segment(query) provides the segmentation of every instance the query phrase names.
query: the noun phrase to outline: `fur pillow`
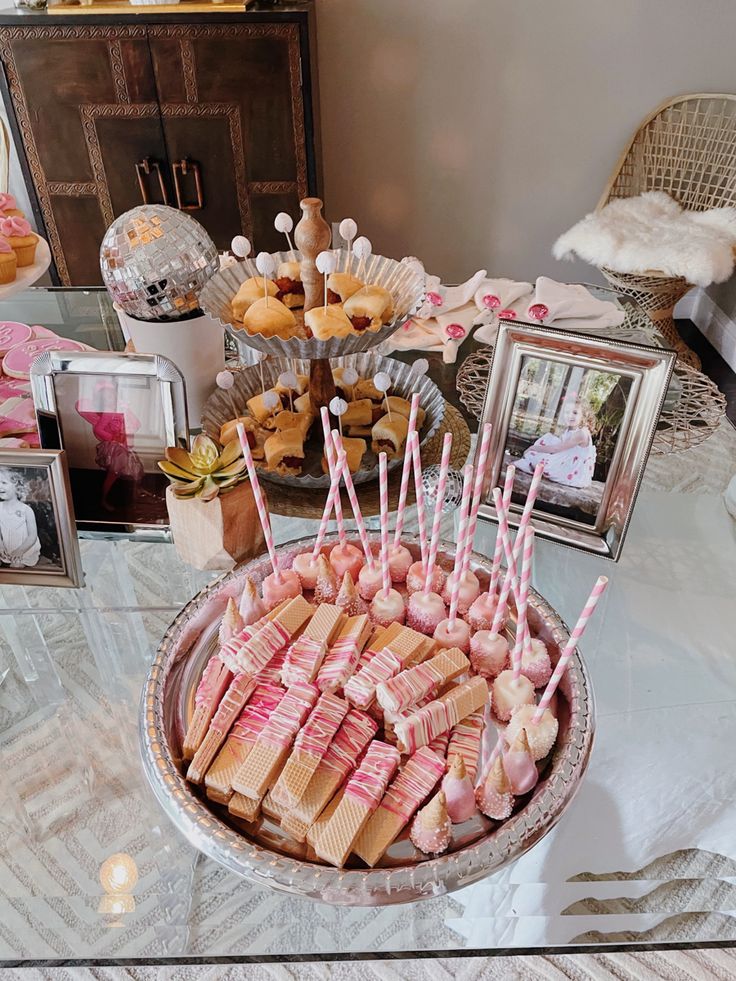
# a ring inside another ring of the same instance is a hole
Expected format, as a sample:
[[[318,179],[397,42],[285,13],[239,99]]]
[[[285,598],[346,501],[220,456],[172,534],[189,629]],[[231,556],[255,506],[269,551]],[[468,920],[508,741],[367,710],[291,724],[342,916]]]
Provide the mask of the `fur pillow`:
[[[604,266],[620,273],[642,274],[651,273],[674,277],[683,277],[694,285],[705,286],[728,279],[733,272],[736,243],[736,208],[726,207],[697,212],[685,210],[664,191],[651,191],[635,197],[612,200],[599,211],[589,214],[557,239],[553,247],[553,255],[558,259],[579,257],[598,267]]]

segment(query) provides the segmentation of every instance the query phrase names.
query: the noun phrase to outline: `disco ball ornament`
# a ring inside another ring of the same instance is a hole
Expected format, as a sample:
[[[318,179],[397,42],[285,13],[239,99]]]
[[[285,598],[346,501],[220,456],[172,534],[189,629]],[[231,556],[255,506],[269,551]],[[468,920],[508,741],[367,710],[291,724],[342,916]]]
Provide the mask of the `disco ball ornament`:
[[[199,310],[199,293],[218,268],[218,255],[216,247],[203,227],[189,215],[167,206],[148,204],[135,207],[117,218],[105,233],[100,250],[100,263],[103,280],[113,300],[131,317],[146,321],[172,321]]]
[[[443,512],[448,513],[458,508],[461,502],[463,487],[463,473],[454,469],[449,469],[447,474]],[[440,471],[440,465],[432,465],[423,470],[422,481],[425,499],[425,505],[433,509],[435,505]]]

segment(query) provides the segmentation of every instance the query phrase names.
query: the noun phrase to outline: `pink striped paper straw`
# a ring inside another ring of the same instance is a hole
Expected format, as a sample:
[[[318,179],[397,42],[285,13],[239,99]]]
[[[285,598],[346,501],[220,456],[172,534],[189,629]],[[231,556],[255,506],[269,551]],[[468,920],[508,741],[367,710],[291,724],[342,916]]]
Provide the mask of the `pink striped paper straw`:
[[[337,464],[332,471],[331,482],[322,517],[315,542],[312,555],[313,559],[316,560],[320,552],[323,543],[331,513],[334,505],[335,497],[339,496],[340,488],[342,465],[342,458],[343,454],[338,454]]]
[[[398,547],[400,544],[404,521],[404,513],[412,464],[412,451],[411,447],[413,434],[416,429],[416,422],[420,398],[419,393],[414,393],[412,397],[403,464],[397,511],[394,539],[394,548]]]
[[[536,724],[540,721],[545,710],[548,706],[573,656],[577,646],[585,631],[588,622],[594,611],[599,600],[607,588],[608,578],[602,575],[596,582],[565,647],[551,676],[532,719],[532,723]]]
[[[330,475],[332,476],[336,468],[336,456],[330,428],[330,423],[328,409],[323,406],[320,411],[322,424],[326,458]],[[346,537],[344,525],[344,519],[338,481],[338,490],[334,499],[335,518],[337,526],[339,544],[342,548],[345,544]]]
[[[380,452],[379,457],[379,498],[380,520],[381,562],[382,569],[383,595],[387,598],[391,585],[391,579],[389,566],[388,545],[389,534],[388,529],[388,513],[389,509],[388,498],[387,457],[386,452]]]
[[[426,525],[426,511],[425,504],[418,433],[414,432],[411,438],[412,455],[413,463],[418,526],[419,532],[422,568],[426,573],[426,565],[428,557],[428,547]]]
[[[522,655],[526,634],[528,630],[526,621],[534,542],[534,529],[528,525],[524,534],[524,546],[522,556],[519,589],[519,598],[517,612],[516,636],[511,661],[514,674],[514,680],[518,680],[521,673]]]
[[[242,423],[237,423],[237,431],[246,465],[264,536],[271,563],[277,582],[282,582],[281,572],[274,545],[268,512],[258,479],[250,447]]]
[[[475,484],[473,490],[472,503],[470,508],[467,538],[462,561],[460,578],[463,578],[468,569],[476,530],[482,490],[485,476],[485,470],[489,452],[492,427],[490,423],[486,423],[483,429],[475,473]]]
[[[494,504],[496,508],[498,520],[498,534],[501,538],[507,562],[507,570],[501,591],[492,626],[492,632],[498,632],[505,617],[510,590],[515,587],[517,575],[516,564],[511,546],[506,508],[504,506],[501,494],[498,488],[494,488],[493,493]],[[517,610],[518,608],[518,595],[517,597]]]
[[[447,476],[449,468],[452,443],[452,434],[448,432],[444,435],[439,477],[436,490],[436,498],[433,523],[423,592],[426,596],[431,590],[432,574],[435,564],[439,543],[441,522],[445,495]]]
[[[455,624],[462,580],[462,568],[469,529],[469,512],[471,504],[473,477],[473,465],[467,465],[464,470],[463,488],[461,502],[457,535],[457,547],[453,573],[453,584],[450,596],[449,623],[451,629]]]
[[[501,564],[503,556],[503,542],[499,531],[496,538],[489,589],[490,595],[495,597],[500,575]],[[515,475],[515,468],[512,464],[507,467],[502,500],[507,513],[510,505]]]
[[[495,763],[498,757],[503,755],[504,749],[504,735],[501,730],[496,729],[497,740],[486,762],[481,771],[480,776],[476,781],[476,787],[483,786],[491,769]]]
[[[341,438],[338,432],[333,429],[332,436],[334,444],[338,448],[338,453],[342,453],[344,459],[342,474],[348,494],[362,547],[365,555],[368,568],[372,570],[374,566],[374,560],[359,503],[350,472]]]
[[[524,533],[531,519],[532,512],[536,499],[543,474],[544,468],[544,463],[538,463],[535,469],[524,506],[517,532],[514,548],[514,556],[517,561],[521,553],[522,547],[524,540]]]

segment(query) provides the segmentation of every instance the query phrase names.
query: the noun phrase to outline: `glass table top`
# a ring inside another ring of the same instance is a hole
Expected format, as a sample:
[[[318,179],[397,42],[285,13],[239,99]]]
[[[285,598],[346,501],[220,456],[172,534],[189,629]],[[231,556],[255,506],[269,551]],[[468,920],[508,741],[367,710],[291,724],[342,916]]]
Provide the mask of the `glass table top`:
[[[533,570],[534,585],[568,622],[576,616],[597,574],[608,574],[611,585],[582,646],[597,702],[597,731],[590,767],[577,797],[556,828],[514,865],[464,890],[408,905],[375,909],[334,907],[280,894],[236,877],[195,851],[162,813],[142,774],[137,737],[140,692],[155,648],[177,611],[214,575],[194,571],[180,561],[173,545],[138,542],[82,541],[86,586],[79,590],[4,587],[0,593],[0,962],[77,958],[93,960],[272,955],[277,957],[469,951],[617,943],[736,941],[736,838],[733,821],[736,775],[730,748],[736,741],[736,526],[722,505],[722,492],[736,468],[736,433],[725,420],[711,440],[687,452],[650,460],[621,560],[615,565],[540,540]],[[44,323],[61,333],[86,329],[95,347],[112,343],[116,321],[106,321],[104,293],[44,290],[49,319],[23,315],[19,296],[11,318]],[[279,543],[314,533],[317,522],[274,516],[274,535]],[[492,553],[496,528],[481,522],[476,545],[479,552]],[[447,515],[443,533],[452,538],[454,516]],[[416,530],[413,509],[406,530]]]

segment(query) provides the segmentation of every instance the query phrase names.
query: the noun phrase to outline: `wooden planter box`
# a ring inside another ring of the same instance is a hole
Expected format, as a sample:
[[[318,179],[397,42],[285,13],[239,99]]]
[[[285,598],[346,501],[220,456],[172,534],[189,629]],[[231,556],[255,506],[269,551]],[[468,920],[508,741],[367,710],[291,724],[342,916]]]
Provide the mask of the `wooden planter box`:
[[[229,570],[242,561],[255,557],[264,551],[265,544],[256,506],[249,481],[245,481],[226,493],[208,502],[196,498],[185,500],[176,498],[171,487],[167,488],[166,499],[172,534],[177,551],[183,560],[196,568],[204,570]]]

